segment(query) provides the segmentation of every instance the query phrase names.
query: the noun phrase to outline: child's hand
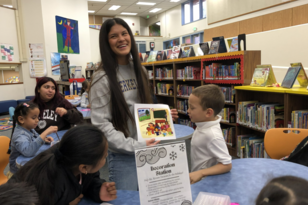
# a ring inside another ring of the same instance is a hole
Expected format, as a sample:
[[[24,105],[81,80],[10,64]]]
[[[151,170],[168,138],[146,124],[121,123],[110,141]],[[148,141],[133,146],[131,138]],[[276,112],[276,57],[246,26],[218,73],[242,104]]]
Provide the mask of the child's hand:
[[[171,111],[170,109],[173,121],[175,121],[178,117],[178,113],[177,109],[171,109]]]
[[[146,146],[153,146],[159,143],[160,141],[161,140],[155,141],[155,140],[153,137],[152,139],[146,140]]]
[[[91,107],[89,103],[87,106],[87,108],[90,108]]]
[[[202,173],[199,171],[194,171],[196,172],[191,172],[189,175],[190,179],[190,183],[193,184],[201,180],[203,177]]]
[[[52,134],[50,133],[54,133],[58,131],[58,127],[56,126],[51,126],[44,131],[44,133],[45,131],[47,135]]]
[[[115,182],[104,182],[101,187],[100,192],[100,199],[103,201],[109,201],[113,200],[117,198],[117,193],[115,185]]]
[[[81,200],[83,198],[83,194],[80,194],[76,199],[69,203],[69,205],[78,205],[78,204]]]
[[[61,107],[57,107],[55,111],[59,116],[60,114],[60,118],[61,117],[66,114],[67,114],[67,110],[66,109]]]
[[[50,137],[45,138],[45,142],[50,144],[50,143],[54,141],[54,139],[53,138],[49,136]]]

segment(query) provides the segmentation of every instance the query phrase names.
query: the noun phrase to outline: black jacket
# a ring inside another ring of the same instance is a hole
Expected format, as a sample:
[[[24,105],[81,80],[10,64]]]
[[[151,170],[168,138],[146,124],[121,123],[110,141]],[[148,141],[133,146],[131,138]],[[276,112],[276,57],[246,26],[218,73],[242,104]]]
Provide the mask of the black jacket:
[[[99,172],[92,174],[82,174],[82,185],[79,184],[79,179],[77,179],[70,170],[60,165],[58,166],[57,177],[55,187],[56,187],[55,192],[55,205],[68,205],[72,201],[76,199],[81,193],[86,197],[98,203],[102,203],[99,196],[100,189],[105,180],[99,178]],[[12,176],[8,183],[21,182],[18,178],[18,172]]]

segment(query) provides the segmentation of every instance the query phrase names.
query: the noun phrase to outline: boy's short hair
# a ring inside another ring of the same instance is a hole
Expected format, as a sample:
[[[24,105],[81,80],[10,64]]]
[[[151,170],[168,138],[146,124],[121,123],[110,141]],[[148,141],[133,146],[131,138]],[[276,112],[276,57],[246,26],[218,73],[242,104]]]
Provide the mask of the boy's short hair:
[[[200,105],[201,105],[203,110],[210,108],[214,110],[214,114],[215,116],[220,113],[224,106],[225,102],[225,97],[219,86],[212,84],[208,84],[206,85],[200,86],[194,89],[193,88],[192,94],[199,98],[201,102]]]

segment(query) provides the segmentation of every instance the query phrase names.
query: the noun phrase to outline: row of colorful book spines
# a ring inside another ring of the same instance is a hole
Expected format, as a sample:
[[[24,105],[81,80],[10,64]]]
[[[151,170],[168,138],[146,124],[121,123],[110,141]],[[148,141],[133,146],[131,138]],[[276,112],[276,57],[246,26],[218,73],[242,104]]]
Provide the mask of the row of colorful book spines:
[[[228,145],[235,146],[236,143],[235,138],[236,133],[235,128],[236,127],[234,127],[230,128],[222,129],[222,132],[225,140]]]
[[[239,102],[238,107],[238,121],[239,123],[243,123],[249,126],[255,127],[256,129],[260,129],[265,130],[276,127],[275,126],[275,109],[274,109],[277,104],[259,104],[258,102],[254,101],[242,101],[244,102]],[[281,106],[283,105],[278,105]]]
[[[244,138],[240,137],[242,136],[237,136],[237,156],[243,158],[268,158],[264,148],[264,140],[259,138],[253,137],[252,135]]]
[[[230,117],[230,115],[233,111],[234,113],[234,108],[223,108],[219,114],[222,118],[222,120],[227,121],[229,121]]]
[[[292,128],[302,128],[306,129],[308,128],[308,124],[307,120],[308,116],[308,112],[307,110],[303,110],[301,111],[292,111],[291,116],[291,124]]]
[[[211,65],[205,67],[207,68],[202,70],[203,75],[203,79],[209,80],[214,79],[231,80],[240,79],[240,74],[239,67],[234,67],[233,65],[225,67],[225,66],[218,67],[214,67]]]
[[[191,127],[195,129],[196,127],[195,123],[194,123],[187,119],[184,119],[178,118],[178,124],[179,124],[185,125]]]
[[[162,93],[167,94],[168,94],[169,89],[170,89],[172,88],[173,90],[173,84],[167,84],[161,83],[157,83],[157,86],[158,94]]]
[[[233,89],[230,87],[220,87],[225,97],[225,101],[230,103],[234,102],[234,100]]]
[[[271,128],[275,128],[275,116],[273,108],[271,111],[264,111],[267,112],[261,111],[251,110],[245,111],[241,114],[239,114],[240,118],[243,118],[238,122],[241,124],[248,125],[246,126],[252,127],[256,129],[264,130],[265,131]]]
[[[177,100],[177,108],[178,110],[186,113],[188,109],[188,101],[186,100]]]
[[[173,78],[173,72],[171,71],[156,71],[156,78]]]
[[[178,85],[177,85],[177,93],[179,96],[184,95],[189,96],[192,92],[195,87],[195,86]]]
[[[188,66],[183,69],[177,69],[177,79],[200,79],[200,69],[201,68],[197,67]]]

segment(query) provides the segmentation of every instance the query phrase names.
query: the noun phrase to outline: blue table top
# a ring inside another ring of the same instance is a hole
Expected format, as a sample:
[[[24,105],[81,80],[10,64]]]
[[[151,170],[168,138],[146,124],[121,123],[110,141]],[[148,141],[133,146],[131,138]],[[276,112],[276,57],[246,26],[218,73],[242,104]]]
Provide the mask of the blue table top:
[[[183,140],[187,137],[191,137],[192,132],[193,134],[194,129],[190,127],[184,125],[174,124],[175,131],[177,139]],[[28,161],[34,157],[27,157],[20,155],[16,160],[17,166],[22,166]],[[35,155],[35,156],[39,154],[41,152],[49,148],[51,146],[48,144],[43,144],[38,151]],[[67,130],[61,130],[63,131],[58,131],[58,134],[61,139],[62,137]],[[51,133],[53,134],[47,135],[53,137],[54,140],[57,140],[57,137],[55,133]],[[91,112],[89,111],[83,111],[86,112]],[[84,108],[79,108],[82,109],[86,109]]]
[[[290,175],[300,177],[308,180],[308,167],[289,162],[277,160],[257,158],[252,158],[248,159],[237,159],[232,161],[232,170],[228,173],[213,176],[209,176],[200,181],[195,184],[191,185],[191,187],[193,202],[197,197],[200,192],[207,192],[221,194],[230,196],[231,202],[236,202],[242,205],[255,205],[255,200],[262,188],[273,178],[281,176]],[[140,203],[138,191],[130,191],[118,190],[117,199],[107,203],[115,205],[139,205]],[[82,199],[79,205],[98,205],[98,203],[94,203],[87,199]]]
[[[86,119],[90,119],[91,117],[91,109],[89,108],[76,107],[78,111],[82,113],[85,120]]]

